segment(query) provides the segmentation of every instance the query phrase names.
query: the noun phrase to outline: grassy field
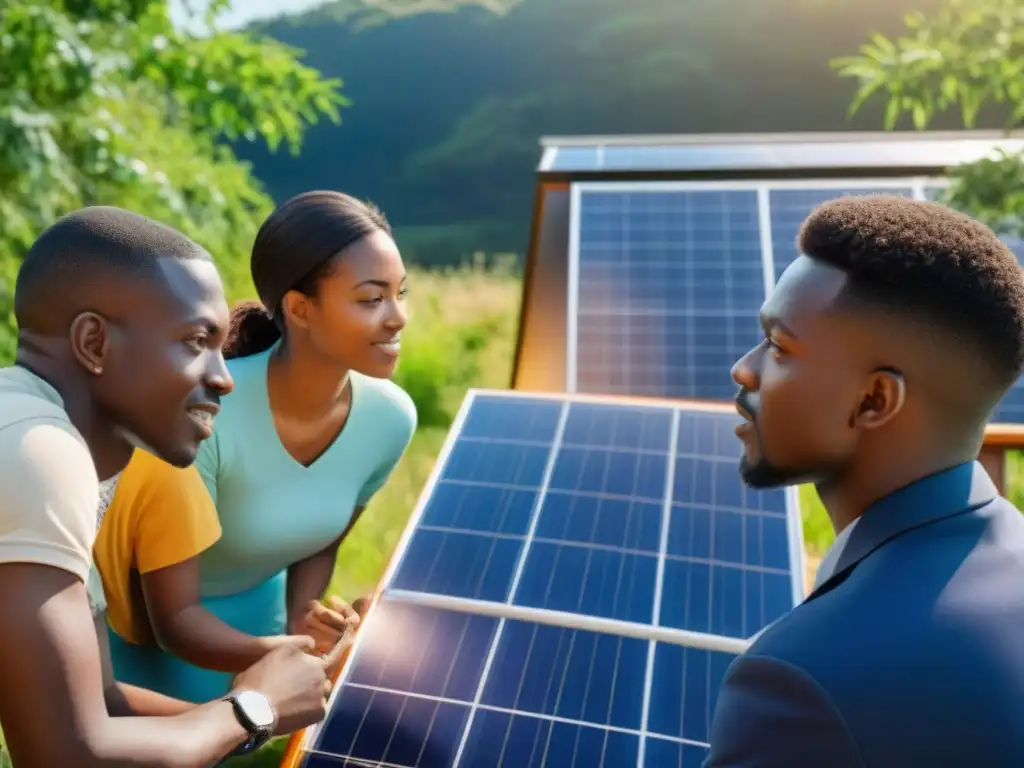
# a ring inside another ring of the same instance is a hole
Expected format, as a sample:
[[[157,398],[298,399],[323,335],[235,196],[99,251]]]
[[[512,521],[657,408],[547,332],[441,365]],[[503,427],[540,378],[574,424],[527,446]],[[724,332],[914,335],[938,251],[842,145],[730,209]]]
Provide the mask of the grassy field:
[[[520,298],[520,282],[510,265],[488,270],[466,269],[443,272],[413,272],[410,276],[410,322],[403,340],[403,359],[396,379],[416,399],[421,426],[388,484],[379,492],[341,549],[329,592],[350,600],[372,591],[386,566],[443,443],[449,424],[469,387],[505,388],[510,381]],[[813,573],[819,559],[834,538],[831,526],[812,487],[800,488],[809,575]],[[282,738],[250,757],[229,762],[235,768],[268,768],[279,764],[285,743]],[[1014,454],[1008,462],[1009,497],[1020,507],[1024,502],[1024,459]],[[9,767],[0,750],[0,768]]]

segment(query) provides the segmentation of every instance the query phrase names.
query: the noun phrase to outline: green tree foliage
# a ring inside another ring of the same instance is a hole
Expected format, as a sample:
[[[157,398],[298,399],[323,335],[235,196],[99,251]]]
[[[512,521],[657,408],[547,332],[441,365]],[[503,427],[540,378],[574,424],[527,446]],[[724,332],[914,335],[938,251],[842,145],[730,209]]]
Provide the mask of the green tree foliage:
[[[898,35],[904,14],[912,10],[935,11],[940,0],[498,0],[444,0],[445,12],[423,12],[440,6],[439,0],[335,0],[306,12],[258,24],[261,33],[308,51],[306,61],[327,75],[344,74],[346,96],[352,100],[352,117],[338,127],[325,123],[309,131],[300,160],[267,154],[259,145],[238,145],[238,155],[249,160],[276,200],[301,190],[328,184],[375,201],[396,225],[399,244],[408,262],[452,264],[470,260],[477,249],[492,254],[526,249],[541,135],[683,133],[868,130],[882,119],[881,109],[872,104],[848,124],[844,117],[853,83],[838,83],[827,62],[834,56],[855,49],[873,29]]]
[[[1018,127],[1024,118],[1024,0],[946,0],[936,15],[929,17],[917,12],[906,17],[906,34],[891,38],[876,33],[860,50],[859,55],[840,58],[831,62],[841,76],[856,79],[859,87],[850,109],[852,115],[875,96],[886,96],[885,127],[890,131],[908,117],[915,130],[925,130],[941,113],[957,112],[965,127],[975,127],[982,111],[990,107],[1004,117],[1007,130]],[[1001,152],[978,163],[951,169],[953,183],[945,198],[951,205],[970,212],[1004,233],[1024,236],[1024,155]]]
[[[212,29],[201,35],[183,32],[171,24],[166,0],[13,0],[0,4],[0,355],[9,360],[13,349],[12,283],[22,254],[39,232],[62,214],[86,205],[109,204],[130,208],[177,227],[204,245],[217,259],[232,296],[249,291],[247,257],[256,229],[273,205],[246,164],[239,161],[224,140],[260,140],[272,151],[284,146],[297,154],[306,129],[324,116],[337,123],[344,102],[337,79],[327,79],[297,60],[301,52],[280,43]],[[207,21],[228,4],[224,0],[209,3]]]

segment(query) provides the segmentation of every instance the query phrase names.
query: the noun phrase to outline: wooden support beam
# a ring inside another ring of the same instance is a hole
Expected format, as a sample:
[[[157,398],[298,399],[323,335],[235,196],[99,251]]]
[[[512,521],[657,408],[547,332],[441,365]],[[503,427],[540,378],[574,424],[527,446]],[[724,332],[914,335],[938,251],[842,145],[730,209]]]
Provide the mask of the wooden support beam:
[[[1005,495],[1006,491],[1005,484],[1005,468],[1006,460],[1005,453],[1006,449],[1002,446],[984,445],[978,457],[980,462],[986,470],[999,490],[1000,494]]]

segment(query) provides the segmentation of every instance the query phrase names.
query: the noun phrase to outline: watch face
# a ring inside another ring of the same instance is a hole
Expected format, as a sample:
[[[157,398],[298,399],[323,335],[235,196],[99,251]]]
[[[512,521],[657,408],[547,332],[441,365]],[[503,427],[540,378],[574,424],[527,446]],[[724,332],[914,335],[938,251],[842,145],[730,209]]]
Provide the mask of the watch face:
[[[246,716],[255,727],[265,729],[274,727],[275,716],[272,708],[267,698],[263,695],[254,691],[241,691],[236,696],[236,701]]]

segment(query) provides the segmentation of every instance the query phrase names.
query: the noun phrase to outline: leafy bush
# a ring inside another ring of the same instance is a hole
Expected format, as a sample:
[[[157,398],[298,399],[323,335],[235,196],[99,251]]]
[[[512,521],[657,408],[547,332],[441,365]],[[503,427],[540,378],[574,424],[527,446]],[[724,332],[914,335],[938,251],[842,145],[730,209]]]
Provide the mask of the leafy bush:
[[[475,386],[506,387],[510,386],[520,290],[520,283],[509,264],[488,269],[475,265],[440,271],[410,270],[409,322],[403,334],[402,355],[394,380],[408,392],[416,404],[420,426],[448,428],[468,388]]]

